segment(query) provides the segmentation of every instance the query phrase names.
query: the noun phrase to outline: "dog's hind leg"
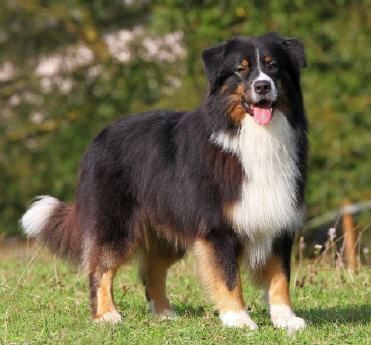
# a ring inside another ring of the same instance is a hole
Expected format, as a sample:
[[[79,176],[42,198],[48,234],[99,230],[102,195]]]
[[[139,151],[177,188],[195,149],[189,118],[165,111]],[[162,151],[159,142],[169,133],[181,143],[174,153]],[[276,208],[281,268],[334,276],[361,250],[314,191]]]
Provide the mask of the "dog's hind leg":
[[[117,323],[121,321],[121,317],[117,310],[114,300],[113,291],[113,281],[118,269],[127,257],[122,254],[125,250],[121,252],[115,250],[113,246],[106,243],[98,245],[98,243],[90,242],[85,253],[85,269],[88,273],[90,292],[90,303],[92,316],[94,321],[100,322]]]
[[[166,294],[166,278],[169,267],[184,255],[184,250],[174,248],[166,240],[157,238],[152,234],[151,239],[146,248],[143,248],[140,264],[140,273],[145,289],[146,296],[151,310],[154,314],[161,318],[172,318],[176,317],[176,314],[171,307]]]
[[[94,321],[102,321],[112,323],[116,323],[121,322],[121,317],[117,310],[114,302],[113,291],[113,280],[117,270],[117,267],[103,270],[98,269],[94,271],[89,274],[90,294],[91,308],[93,316]]]
[[[147,256],[142,262],[141,273],[146,291],[146,297],[149,303],[150,308],[153,313],[161,318],[171,318],[176,316],[175,312],[172,309],[166,294],[166,278],[168,269],[176,260],[172,258],[151,257]]]

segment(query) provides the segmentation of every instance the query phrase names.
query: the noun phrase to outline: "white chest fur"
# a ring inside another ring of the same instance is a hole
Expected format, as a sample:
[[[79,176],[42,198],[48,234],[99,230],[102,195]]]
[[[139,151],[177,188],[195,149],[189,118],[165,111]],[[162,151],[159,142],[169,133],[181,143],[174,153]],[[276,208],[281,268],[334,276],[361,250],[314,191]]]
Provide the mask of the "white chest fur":
[[[297,138],[294,130],[281,112],[276,110],[270,123],[266,126],[258,125],[251,116],[245,116],[239,133],[234,136],[221,132],[212,135],[211,140],[225,151],[237,154],[242,164],[245,175],[242,185],[241,198],[234,206],[230,216],[235,231],[249,239],[246,249],[248,259],[250,266],[255,267],[263,263],[270,254],[273,237],[283,230],[294,230],[302,225],[303,219],[303,210],[297,206],[296,199],[297,180],[300,175],[297,165]]]

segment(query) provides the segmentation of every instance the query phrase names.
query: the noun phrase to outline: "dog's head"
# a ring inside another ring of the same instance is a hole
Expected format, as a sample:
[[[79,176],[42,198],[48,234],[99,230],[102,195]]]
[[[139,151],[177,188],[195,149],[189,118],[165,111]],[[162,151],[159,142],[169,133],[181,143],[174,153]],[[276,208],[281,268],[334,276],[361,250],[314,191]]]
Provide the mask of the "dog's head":
[[[306,66],[303,44],[298,40],[293,38],[284,38],[275,33],[271,33],[256,37],[235,37],[217,46],[205,50],[202,55],[206,73],[210,86],[210,94],[226,97],[227,111],[232,120],[236,123],[240,122],[247,113],[253,116],[256,122],[261,125],[267,125],[272,118],[274,109],[279,108],[283,111],[290,107],[293,98],[301,96],[299,77],[300,69]]]

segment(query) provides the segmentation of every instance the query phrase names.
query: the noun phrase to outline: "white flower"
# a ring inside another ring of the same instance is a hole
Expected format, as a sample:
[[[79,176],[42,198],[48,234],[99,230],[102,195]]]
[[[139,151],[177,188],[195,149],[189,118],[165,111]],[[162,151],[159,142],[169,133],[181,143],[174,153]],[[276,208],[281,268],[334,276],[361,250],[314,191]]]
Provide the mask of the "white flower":
[[[329,228],[328,233],[329,238],[331,242],[335,240],[334,239],[336,238],[336,228]]]

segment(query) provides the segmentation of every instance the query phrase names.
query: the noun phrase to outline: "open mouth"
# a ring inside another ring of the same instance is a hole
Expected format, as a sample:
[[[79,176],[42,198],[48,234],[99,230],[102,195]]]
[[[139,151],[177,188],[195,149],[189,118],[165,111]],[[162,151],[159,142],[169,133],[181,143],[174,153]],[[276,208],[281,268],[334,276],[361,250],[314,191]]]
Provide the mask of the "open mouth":
[[[242,103],[246,112],[253,116],[256,123],[260,125],[267,125],[271,121],[273,114],[273,106],[274,106],[273,102],[272,102],[268,100],[262,100],[258,102],[253,104],[249,103],[245,100],[244,99]]]

